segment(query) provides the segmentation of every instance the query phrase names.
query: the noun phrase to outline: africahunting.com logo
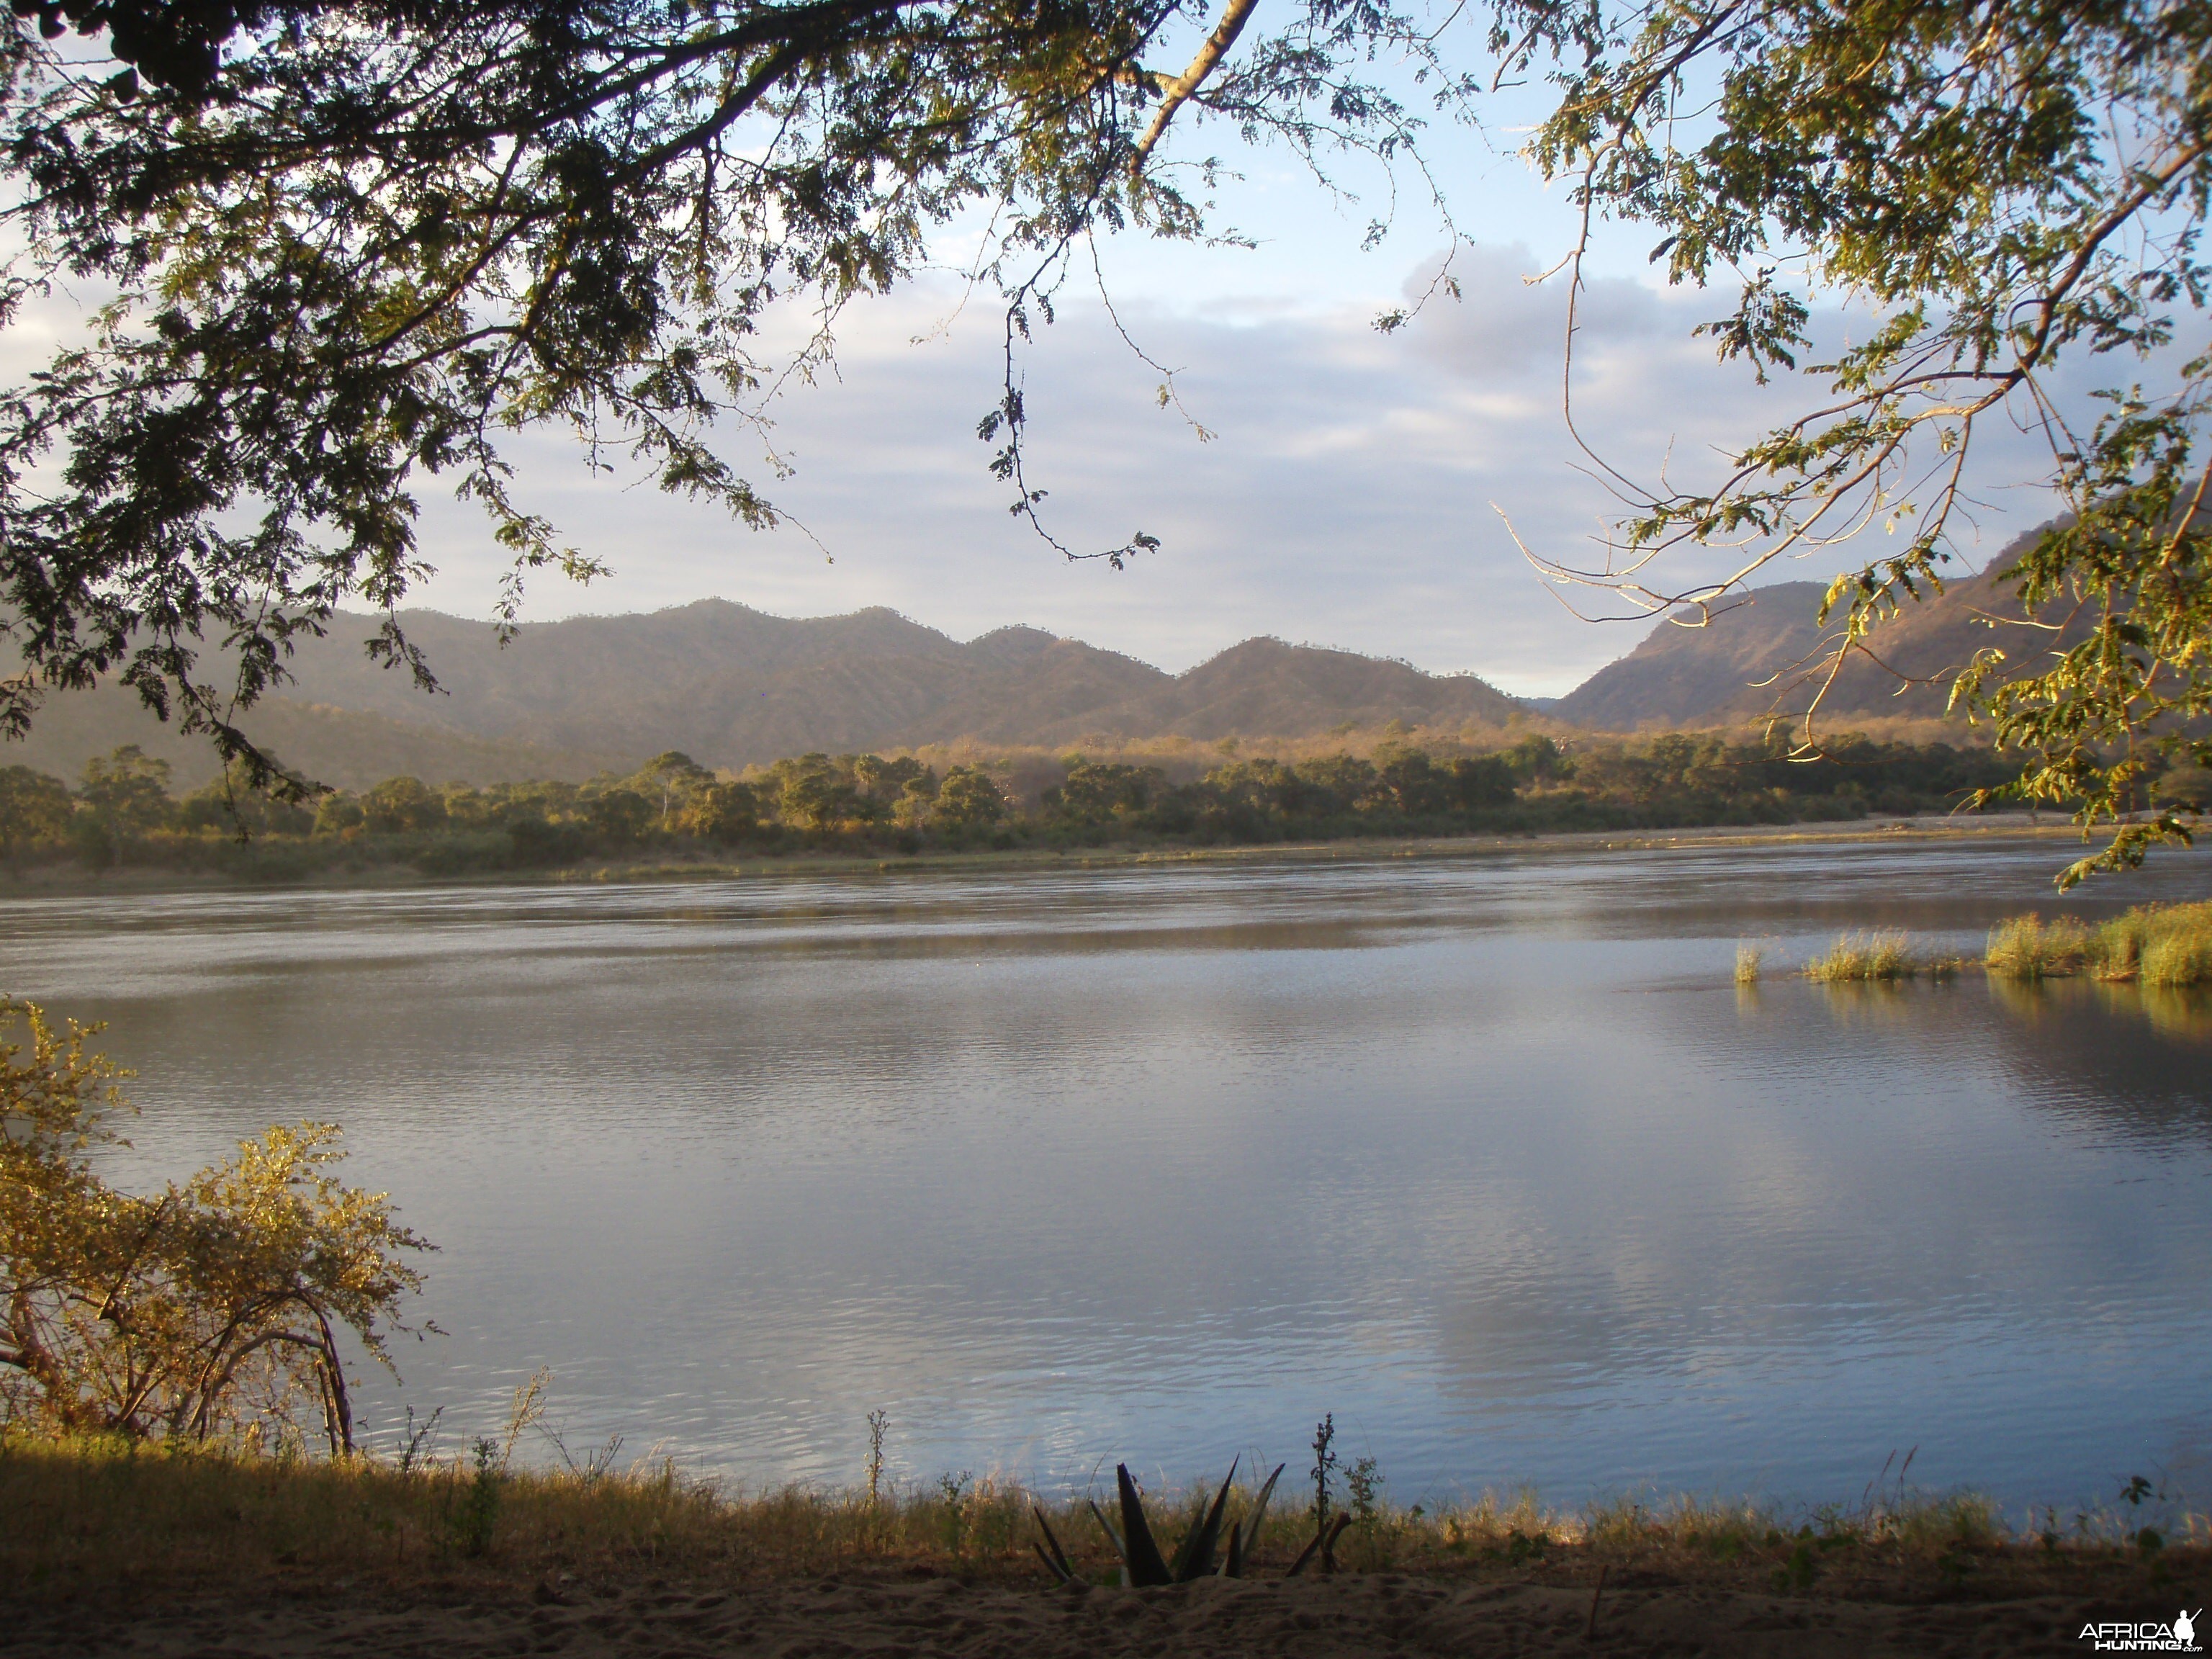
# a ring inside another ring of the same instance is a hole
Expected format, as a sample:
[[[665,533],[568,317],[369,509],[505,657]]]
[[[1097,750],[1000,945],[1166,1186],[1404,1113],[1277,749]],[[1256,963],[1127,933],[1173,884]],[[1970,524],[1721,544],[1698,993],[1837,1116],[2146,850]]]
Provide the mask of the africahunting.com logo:
[[[2203,1618],[2204,1610],[2200,1608],[2193,1614],[2184,1608],[2170,1624],[2158,1621],[2107,1621],[2085,1624],[2076,1640],[2093,1643],[2094,1652],[2160,1652],[2198,1653],[2204,1650],[2196,1639],[2196,1620]]]

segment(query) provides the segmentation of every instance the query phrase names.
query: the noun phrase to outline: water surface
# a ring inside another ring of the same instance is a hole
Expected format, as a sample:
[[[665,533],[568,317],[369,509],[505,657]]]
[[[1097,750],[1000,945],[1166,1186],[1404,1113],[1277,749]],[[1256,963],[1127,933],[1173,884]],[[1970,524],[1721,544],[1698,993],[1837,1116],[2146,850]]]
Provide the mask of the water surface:
[[[398,1348],[405,1387],[367,1382],[371,1425],[443,1405],[449,1446],[498,1417],[514,1382],[544,1364],[572,1448],[614,1434],[750,1481],[856,1477],[871,1408],[889,1412],[891,1467],[908,1480],[963,1468],[1079,1486],[1118,1458],[1177,1481],[1244,1453],[1295,1461],[1322,1413],[1334,1413],[1346,1457],[1375,1455],[1401,1503],[1529,1484],[1550,1501],[1674,1492],[1852,1500],[1891,1452],[1917,1446],[1917,1480],[1978,1486],[2013,1504],[2106,1498],[2129,1473],[2197,1476],[2212,1425],[2212,1005],[2081,983],[2033,995],[1964,981],[1891,993],[1730,983],[1740,939],[1790,964],[1845,927],[1893,923],[1972,950],[1996,916],[2040,902],[2065,848],[1990,842],[1571,853],[1020,873],[749,878],[713,885],[113,896],[0,902],[0,986],[110,1027],[109,1048],[141,1071],[135,1173],[179,1174],[270,1121],[331,1117],[347,1125],[352,1179],[393,1193],[407,1221],[441,1245],[420,1311],[451,1334]],[[2069,908],[2204,895],[2212,860],[2188,855]]]

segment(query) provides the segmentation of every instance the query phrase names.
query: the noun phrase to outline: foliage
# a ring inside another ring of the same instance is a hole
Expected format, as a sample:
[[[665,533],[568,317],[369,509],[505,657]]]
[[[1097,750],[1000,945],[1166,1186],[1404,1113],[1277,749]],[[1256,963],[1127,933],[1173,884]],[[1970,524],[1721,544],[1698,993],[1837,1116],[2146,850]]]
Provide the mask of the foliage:
[[[86,766],[78,793],[85,809],[76,822],[82,843],[106,862],[120,862],[128,842],[165,826],[173,815],[174,804],[167,792],[171,769],[167,761],[146,756],[136,744],[117,748],[109,757],[92,758]]]
[[[434,788],[410,776],[386,780],[359,795],[326,792],[312,812],[252,787],[242,764],[179,804],[156,789],[143,796],[135,822],[160,826],[123,836],[106,812],[42,775],[0,773],[0,815],[19,799],[16,859],[70,851],[98,869],[122,858],[281,880],[331,867],[403,862],[434,875],[556,867],[595,856],[633,856],[649,850],[787,852],[1155,843],[1215,845],[1353,837],[1790,823],[1954,809],[2003,770],[1991,756],[1846,737],[1818,762],[1791,758],[1781,746],[1668,733],[1637,743],[1595,742],[1571,753],[1544,738],[1497,754],[1437,758],[1400,744],[1369,759],[1342,753],[1291,762],[1238,759],[1178,783],[1163,768],[1065,757],[1062,778],[1025,808],[990,767],[955,765],[943,776],[914,757],[805,754],[730,779],[671,750],[625,777]]]
[[[1333,1449],[1335,1434],[1332,1412],[1317,1424],[1312,1447],[1315,1457],[1311,1475],[1315,1494],[1312,1508],[1316,1535],[1320,1536],[1328,1526],[1329,1515],[1331,1475],[1339,1461]]]
[[[21,1595],[45,1586],[73,1596],[118,1583],[237,1584],[259,1595],[279,1566],[329,1579],[416,1588],[467,1547],[459,1524],[476,1481],[470,1456],[371,1456],[282,1463],[185,1443],[148,1451],[111,1438],[57,1440],[0,1437],[0,1572]],[[882,1494],[808,1486],[744,1492],[687,1476],[650,1456],[617,1468],[516,1468],[503,1478],[485,1553],[471,1570],[479,1583],[503,1579],[526,1599],[535,1588],[634,1589],[650,1577],[690,1584],[817,1581],[829,1575],[920,1568],[1034,1584],[1042,1572],[1030,1545],[1035,1506],[1064,1541],[1070,1566],[1095,1583],[1117,1564],[1079,1503],[1033,1495],[1006,1481],[975,1480],[951,1500],[932,1481]],[[2124,1500],[2053,1520],[2048,1547],[2030,1530],[2014,1532],[1992,1503],[1972,1494],[1904,1492],[1809,1512],[1706,1500],[1604,1502],[1577,1510],[1547,1510],[1525,1494],[1474,1495],[1425,1510],[1382,1509],[1400,1570],[1527,1580],[1534,1562],[1584,1589],[1599,1565],[1692,1585],[1733,1585],[1760,1590],[1809,1532],[1833,1572],[1899,1606],[1954,1593],[1960,1555],[1972,1560],[1981,1594],[2020,1601],[2058,1589],[2132,1601],[2148,1590],[2140,1550],[2120,1547],[2145,1522]],[[1280,1571],[1302,1547],[1311,1517],[1297,1507],[1266,1516],[1251,1553],[1262,1571]],[[2205,1536],[2201,1515],[2170,1529],[2169,1571],[2202,1571]],[[1185,1527],[1215,1496],[1205,1489],[1170,1504]],[[1235,1492],[1232,1514],[1254,1496]]]
[[[1840,982],[1860,981],[1888,982],[1917,976],[1924,966],[1912,952],[1907,938],[1896,932],[1879,932],[1869,934],[1853,934],[1837,939],[1828,951],[1806,963],[1805,976],[1817,981]]]
[[[320,801],[315,809],[275,797],[253,785],[249,768],[235,761],[227,764],[222,775],[179,802],[178,820],[185,830],[228,831],[241,838],[274,835],[297,835],[313,832],[319,820]]]
[[[978,209],[992,228],[972,269],[1006,299],[1004,396],[979,428],[1018,512],[1037,522],[1016,352],[1094,228],[1206,235],[1211,163],[1180,173],[1162,154],[1179,112],[1223,118],[1316,167],[1332,146],[1412,158],[1420,117],[1364,76],[1388,58],[1438,113],[1474,118],[1483,87],[1548,73],[1557,96],[1527,151],[1596,218],[1648,224],[1674,283],[1741,285],[1732,307],[1702,331],[1763,378],[1805,366],[1807,411],[1744,447],[1711,485],[1614,483],[1633,504],[1602,567],[1553,573],[1628,590],[1645,607],[1707,615],[1764,562],[1881,526],[1906,538],[1834,583],[1838,665],[1942,574],[1978,433],[2008,420],[2047,441],[2037,477],[2069,510],[2012,572],[2037,621],[2080,640],[2055,656],[2001,644],[1954,683],[2017,763],[2005,790],[2112,823],[2163,763],[2206,760],[2208,586],[2202,223],[2212,182],[2212,15],[2185,0],[1492,0],[1486,52],[1465,50],[1454,24],[1381,4],[1226,0],[1181,74],[1152,63],[1204,27],[1192,0],[844,4],[636,0],[455,7],[368,0],[270,0],[246,9],[62,0],[20,9],[6,46],[7,216],[20,250],[0,289],[0,316],[66,280],[112,295],[89,329],[0,403],[0,602],[32,672],[0,682],[0,726],[23,729],[41,690],[115,673],[285,794],[307,793],[234,724],[349,596],[386,613],[370,653],[432,684],[394,609],[421,574],[415,491],[435,478],[483,507],[514,564],[499,614],[511,622],[528,571],[602,568],[511,492],[506,434],[542,422],[573,429],[595,469],[623,453],[644,477],[763,526],[777,513],[710,440],[717,422],[758,429],[763,398],[829,353],[840,307],[919,268],[933,231]],[[1721,582],[1670,587],[1653,560],[1688,543],[1741,546],[1740,567]],[[2130,824],[2067,875],[2127,865],[2191,827],[2172,811]],[[2115,379],[2100,416],[2072,390],[2071,365],[2132,356],[2154,384]],[[792,360],[761,344],[777,301],[804,298],[822,320]],[[1820,339],[1814,305],[1838,296],[1854,308],[1849,340]],[[1098,556],[1120,562],[1158,542],[1141,531]],[[790,804],[819,828],[842,804]]]
[[[933,819],[955,832],[973,832],[989,829],[1006,815],[1006,803],[996,783],[984,772],[974,767],[957,767],[949,770],[936,794]]]
[[[116,1191],[94,1170],[95,1154],[118,1141],[106,1120],[121,1106],[115,1067],[84,1045],[97,1027],[56,1033],[32,1004],[0,1002],[0,1034],[22,1033],[22,1042],[0,1042],[0,1424],[52,1431],[246,1443],[303,1433],[302,1414],[313,1419],[334,1455],[355,1444],[349,1389],[337,1331],[346,1328],[381,1363],[399,1302],[422,1282],[401,1255],[426,1246],[394,1220],[386,1198],[347,1188],[331,1174],[338,1131],[329,1124],[279,1127],[240,1147],[238,1158],[146,1197]]]
[[[362,794],[359,803],[365,827],[373,831],[388,834],[416,832],[442,826],[448,816],[445,802],[420,780],[410,776],[399,776],[383,781]]]
[[[1853,651],[1878,656],[1877,626],[1938,580],[1952,550],[1978,433],[2018,422],[2044,441],[2039,478],[2068,509],[2007,572],[2038,618],[1983,654],[1954,681],[1954,702],[1993,717],[1997,742],[2019,757],[2009,793],[2069,805],[2087,829],[2122,817],[2146,769],[2182,750],[2206,758],[2201,717],[2212,709],[2212,515],[2201,516],[2212,459],[2200,453],[2212,362],[2202,338],[2209,281],[2200,233],[2212,182],[2212,12],[2180,0],[2051,0],[2016,6],[1966,0],[1679,0],[1623,7],[1505,0],[1493,36],[1516,70],[1550,55],[1559,101],[1530,148],[1547,173],[1572,177],[1586,213],[1650,225],[1674,283],[1741,279],[1735,308],[1701,330],[1765,378],[1798,367],[1826,384],[1805,412],[1743,448],[1711,488],[1619,486],[1638,500],[1604,568],[1552,572],[1627,592],[1645,607],[1704,617],[1769,560],[1838,544],[1864,528],[1906,532],[1904,545],[1835,579],[1822,612],[1839,617],[1833,653],[1808,680],[1802,738],[1813,748],[1820,691]],[[1671,588],[1660,556],[1690,543],[1740,546],[1741,564],[1721,583]],[[2188,826],[2171,813],[2123,826],[2107,848],[2061,877],[2132,865],[2154,841],[2186,838]],[[2103,415],[2074,392],[2061,364],[2133,356],[2154,381],[2109,385]],[[1847,343],[1818,339],[1812,308],[1822,298],[1848,300],[1856,309]],[[2051,658],[2039,641],[2071,627],[2081,641]]]
[[[1182,1540],[1170,1557],[1163,1554],[1157,1543],[1139,1491],[1125,1463],[1116,1466],[1116,1481],[1121,1527],[1118,1532],[1094,1501],[1087,1506],[1119,1562],[1119,1583],[1136,1589],[1188,1583],[1208,1577],[1241,1577],[1248,1555],[1263,1533],[1269,1501],[1284,1466],[1279,1465],[1237,1522],[1231,1524],[1223,1547],[1224,1514],[1235,1482],[1236,1460],[1210,1504],[1193,1513]],[[1042,1537],[1031,1547],[1048,1570],[1063,1584],[1085,1582],[1073,1566],[1041,1505],[1031,1510]]]
[[[0,726],[21,729],[41,685],[75,685],[111,672],[285,792],[303,787],[253,746],[234,718],[281,677],[289,645],[356,595],[386,614],[371,653],[431,684],[393,609],[421,574],[415,490],[434,478],[483,507],[514,565],[500,615],[513,618],[526,573],[551,566],[586,580],[602,567],[511,493],[506,434],[549,422],[574,431],[595,471],[623,455],[643,477],[764,527],[777,512],[714,444],[715,422],[764,432],[760,406],[783,380],[821,364],[840,308],[920,267],[931,230],[980,207],[992,228],[977,268],[1007,293],[1007,351],[1051,306],[1052,275],[1093,226],[1200,234],[1201,211],[1176,173],[1146,167],[1179,106],[1279,136],[1310,163],[1337,143],[1395,154],[1413,118],[1361,73],[1377,50],[1421,67],[1444,102],[1460,95],[1426,27],[1387,5],[1301,0],[1223,64],[1253,9],[1243,0],[1182,76],[1145,61],[1186,37],[1199,10],[1187,0],[1090,0],[1050,4],[616,0],[440,5],[386,0],[266,0],[246,9],[59,1],[17,13],[7,39],[4,149],[12,246],[0,313],[64,279],[111,295],[89,331],[7,397],[0,420],[0,598],[33,674],[0,682]],[[1036,517],[1019,447],[1026,414],[1010,366],[1004,397],[982,425],[1018,513]],[[821,319],[794,356],[762,344],[766,313],[786,299]],[[212,684],[202,643],[221,641],[229,685]],[[1115,561],[1158,543],[1141,532],[1098,556]]]
[[[19,764],[0,768],[0,857],[12,858],[23,849],[60,842],[66,834],[74,808],[70,792],[61,781]]]

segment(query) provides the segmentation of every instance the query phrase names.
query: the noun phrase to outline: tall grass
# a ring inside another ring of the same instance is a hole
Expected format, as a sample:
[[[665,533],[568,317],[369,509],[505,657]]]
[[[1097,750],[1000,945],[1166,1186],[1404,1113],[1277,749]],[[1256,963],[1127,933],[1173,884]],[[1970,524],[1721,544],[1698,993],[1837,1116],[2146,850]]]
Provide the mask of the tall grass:
[[[2212,984],[2212,904],[2198,907],[2208,914],[2204,921],[2195,928],[2172,928],[2149,940],[2142,950],[2138,977],[2144,985],[2172,988]]]
[[[2139,907],[2119,917],[2094,926],[2065,916],[2045,922],[2034,913],[2007,921],[1990,932],[1985,956],[1985,969],[1995,977],[2024,982],[2086,974],[2110,981],[2136,981],[2148,987],[2177,988],[2212,984],[2212,900],[2191,904]]]
[[[788,1580],[842,1571],[933,1571],[1042,1583],[1030,1547],[1040,1508],[1081,1573],[1095,1583],[1115,1583],[1112,1553],[1079,1498],[1042,1501],[1009,1480],[949,1476],[913,1488],[733,1490],[684,1476],[665,1461],[643,1461],[628,1469],[507,1470],[485,1441],[476,1455],[399,1464],[368,1458],[289,1461],[0,1435],[0,1583],[76,1593],[105,1583],[174,1580],[249,1583],[271,1574],[406,1585],[443,1576],[514,1583]],[[1880,1503],[1791,1516],[1757,1505],[1611,1504],[1571,1513],[1544,1509],[1529,1493],[1409,1507],[1365,1502],[1339,1560],[1358,1568],[1530,1571],[1604,1561],[1752,1571],[1755,1583],[1799,1571],[1814,1539],[1825,1562],[1838,1550],[1878,1550],[1886,1566],[1934,1572],[1963,1549],[2027,1559],[2034,1553],[1980,1498],[1899,1493]],[[1257,1573],[1279,1575],[1311,1534],[1312,1516],[1285,1506],[1271,1511],[1254,1559]],[[1198,1487],[1146,1498],[1161,1535],[1179,1535],[1210,1495]],[[2109,1550],[2133,1535],[2136,1521],[2074,1529],[2074,1541]],[[2160,1547],[2200,1547],[2201,1516]],[[1232,1519],[1249,1509],[1249,1488],[1231,1498]]]
[[[1806,977],[1817,981],[1833,982],[1868,981],[1891,982],[1916,976],[1925,966],[1913,954],[1907,938],[1899,932],[1847,934],[1837,939],[1826,952],[1808,962],[1803,970]]]

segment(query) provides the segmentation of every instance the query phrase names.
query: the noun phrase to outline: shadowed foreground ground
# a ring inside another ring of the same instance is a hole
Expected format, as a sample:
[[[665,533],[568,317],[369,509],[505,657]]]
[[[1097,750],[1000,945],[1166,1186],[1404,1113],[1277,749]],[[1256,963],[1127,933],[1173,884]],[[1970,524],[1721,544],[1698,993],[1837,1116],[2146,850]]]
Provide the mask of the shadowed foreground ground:
[[[2075,1654],[2085,1622],[2161,1620],[2212,1605],[2212,1553],[2195,1512],[2147,1529],[2136,1503],[2029,1534],[2007,1529],[1984,1499],[1893,1490],[1799,1519],[1741,1504],[1609,1505],[1569,1516],[1490,1498],[1437,1513],[1377,1509],[1341,1538],[1336,1577],[1283,1577],[1310,1538],[1310,1517],[1285,1504],[1268,1514],[1246,1577],[1147,1589],[1053,1586],[1031,1547],[1048,1523],[1094,1585],[1116,1571],[1102,1529],[1075,1498],[1044,1499],[993,1481],[883,1491],[731,1492],[648,1460],[629,1470],[507,1468],[488,1440],[471,1458],[300,1460],[121,1443],[0,1437],[0,1659],[100,1655],[461,1659],[525,1654],[1007,1659],[1240,1655],[1330,1659],[1360,1656],[1621,1655],[1826,1656]],[[1159,1535],[1178,1539],[1217,1495],[1198,1486],[1145,1500]],[[1235,1488],[1231,1514],[1249,1516],[1256,1495]]]
[[[298,1583],[214,1593],[155,1592],[129,1601],[70,1598],[0,1611],[0,1653],[49,1655],[249,1656],[366,1655],[464,1658],[492,1655],[848,1656],[1102,1659],[1121,1655],[1455,1656],[1585,1654],[1751,1656],[2002,1655],[2090,1651],[2078,1633],[2093,1619],[2171,1621],[2185,1595],[2192,1611],[2207,1601],[2201,1570],[2119,1600],[2069,1595],[1917,1604],[1790,1596],[1679,1583],[1607,1583],[1590,1637],[1590,1586],[1431,1578],[1385,1572],[1317,1581],[1218,1581],[1158,1589],[1049,1589],[950,1578],[836,1578],[703,1593],[649,1582],[628,1588],[424,1586],[412,1592]]]

